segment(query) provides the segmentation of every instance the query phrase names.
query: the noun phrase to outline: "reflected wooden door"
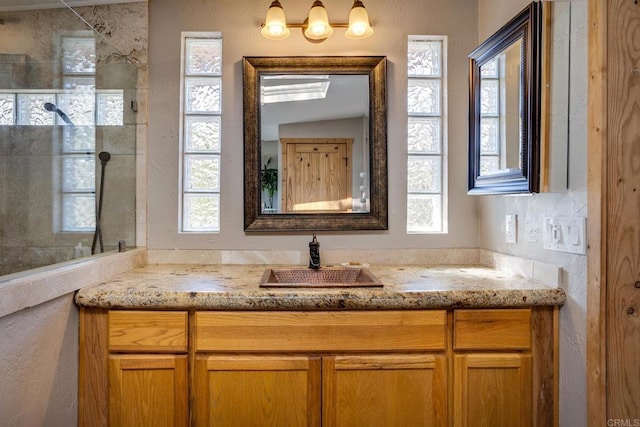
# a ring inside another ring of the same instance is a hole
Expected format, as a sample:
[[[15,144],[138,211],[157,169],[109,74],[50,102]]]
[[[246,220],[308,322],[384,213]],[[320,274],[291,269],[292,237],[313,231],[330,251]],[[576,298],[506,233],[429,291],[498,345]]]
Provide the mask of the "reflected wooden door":
[[[281,138],[283,155],[282,188],[282,212],[345,212],[352,210],[351,187],[351,180],[352,166],[351,155],[353,139],[349,138]]]

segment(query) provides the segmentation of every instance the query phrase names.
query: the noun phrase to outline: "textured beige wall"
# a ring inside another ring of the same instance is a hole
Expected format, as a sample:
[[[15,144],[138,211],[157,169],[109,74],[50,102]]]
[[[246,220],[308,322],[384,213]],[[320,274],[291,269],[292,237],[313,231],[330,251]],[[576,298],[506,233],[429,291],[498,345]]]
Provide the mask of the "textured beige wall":
[[[149,2],[150,19],[149,72],[150,91],[148,169],[148,247],[152,249],[305,249],[311,232],[275,235],[245,235],[243,228],[243,138],[241,56],[324,55],[385,55],[388,59],[388,157],[389,183],[389,232],[338,233],[319,234],[324,249],[367,248],[477,247],[475,201],[466,195],[467,111],[467,55],[477,44],[477,13],[475,0],[418,0],[364,1],[376,31],[373,36],[360,42],[347,39],[339,29],[324,43],[312,44],[303,39],[299,29],[293,29],[290,37],[283,41],[271,41],[261,37],[259,25],[264,19],[269,2],[253,0],[187,0],[178,2],[171,0],[154,0]],[[212,235],[178,234],[178,157],[180,31],[221,31],[223,35],[223,139],[221,233]],[[449,35],[449,82],[448,86],[449,130],[449,233],[442,235],[405,235],[406,176],[406,58],[407,36],[415,34]],[[328,0],[324,3],[332,21],[346,21],[352,3],[346,0]],[[312,3],[288,1],[284,6],[289,22],[303,21]]]
[[[26,427],[37,426],[45,427],[72,426],[77,425],[78,337],[78,310],[73,301],[72,293],[30,308],[0,318],[0,376],[2,385],[0,387],[0,424],[4,426]]]
[[[480,235],[480,248],[555,264],[562,268],[562,286],[567,293],[567,304],[560,310],[560,426],[586,426],[586,256],[543,250],[542,225],[544,216],[587,216],[587,169],[586,165],[587,147],[586,121],[587,111],[587,1],[580,0],[569,3],[558,2],[559,7],[571,6],[570,60],[571,81],[559,81],[552,85],[552,91],[569,90],[569,143],[568,188],[551,193],[528,196],[478,196],[478,227]],[[501,22],[506,22],[527,5],[528,1],[479,0],[479,34],[483,40],[499,28]],[[518,222],[518,244],[505,244],[505,214],[516,214]]]

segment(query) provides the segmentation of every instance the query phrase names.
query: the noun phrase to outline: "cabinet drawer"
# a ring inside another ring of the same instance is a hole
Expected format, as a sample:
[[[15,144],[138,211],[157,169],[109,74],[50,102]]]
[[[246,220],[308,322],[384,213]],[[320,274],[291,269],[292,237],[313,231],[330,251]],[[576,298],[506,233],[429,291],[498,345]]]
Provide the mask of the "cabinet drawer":
[[[195,343],[196,351],[251,351],[255,352],[302,351],[365,351],[444,350],[446,346],[446,310],[437,311],[319,312],[196,312],[195,317]]]
[[[162,352],[183,353],[187,351],[187,311],[178,312],[140,311],[108,311],[108,324],[109,350],[116,352]]]
[[[454,349],[459,350],[487,350],[496,349],[525,350],[531,348],[531,309],[490,309],[488,310],[454,310]]]

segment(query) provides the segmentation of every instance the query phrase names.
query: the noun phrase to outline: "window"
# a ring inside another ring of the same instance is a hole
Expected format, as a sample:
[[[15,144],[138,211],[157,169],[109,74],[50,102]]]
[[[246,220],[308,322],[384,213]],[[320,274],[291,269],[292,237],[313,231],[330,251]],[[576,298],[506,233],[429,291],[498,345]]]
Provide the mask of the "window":
[[[181,78],[182,86],[181,143],[181,203],[180,212],[181,232],[220,232],[220,226],[221,111],[222,87],[221,71],[222,67],[222,41],[220,33],[197,33],[190,32],[182,34],[182,67]]]
[[[407,109],[408,113],[407,130],[407,233],[442,233],[447,231],[447,205],[446,108],[446,38],[442,36],[410,36],[408,43],[408,72]]]
[[[488,175],[495,172],[508,169],[510,165],[521,169],[521,153],[517,151],[511,152],[506,149],[507,140],[519,140],[522,133],[522,123],[519,119],[522,94],[520,90],[507,91],[507,88],[521,87],[522,73],[520,65],[522,56],[522,42],[518,41],[490,61],[483,64],[480,69],[480,175]],[[513,112],[507,117],[508,111]]]
[[[61,230],[69,232],[87,232],[95,230],[96,201],[95,194],[96,190],[95,153],[96,149],[95,130],[95,90],[96,54],[95,38],[89,33],[87,36],[66,36],[61,39],[61,73],[63,92],[56,95],[48,109],[49,119],[55,120],[53,124],[62,126],[62,146],[60,158],[62,183],[61,188]]]

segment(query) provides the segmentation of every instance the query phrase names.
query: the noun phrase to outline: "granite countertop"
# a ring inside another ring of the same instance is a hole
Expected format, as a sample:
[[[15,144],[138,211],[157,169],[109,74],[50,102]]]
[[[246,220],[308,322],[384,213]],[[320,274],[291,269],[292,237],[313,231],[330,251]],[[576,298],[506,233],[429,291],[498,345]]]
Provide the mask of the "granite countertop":
[[[79,290],[75,297],[76,305],[88,307],[134,309],[249,310],[336,310],[409,309],[513,307],[564,305],[566,295],[562,289],[508,275],[498,270],[475,266],[428,267],[397,265],[373,266],[368,269],[385,285],[381,288],[260,288],[259,281],[266,268],[279,266],[251,265],[147,265],[117,276],[106,282]]]

